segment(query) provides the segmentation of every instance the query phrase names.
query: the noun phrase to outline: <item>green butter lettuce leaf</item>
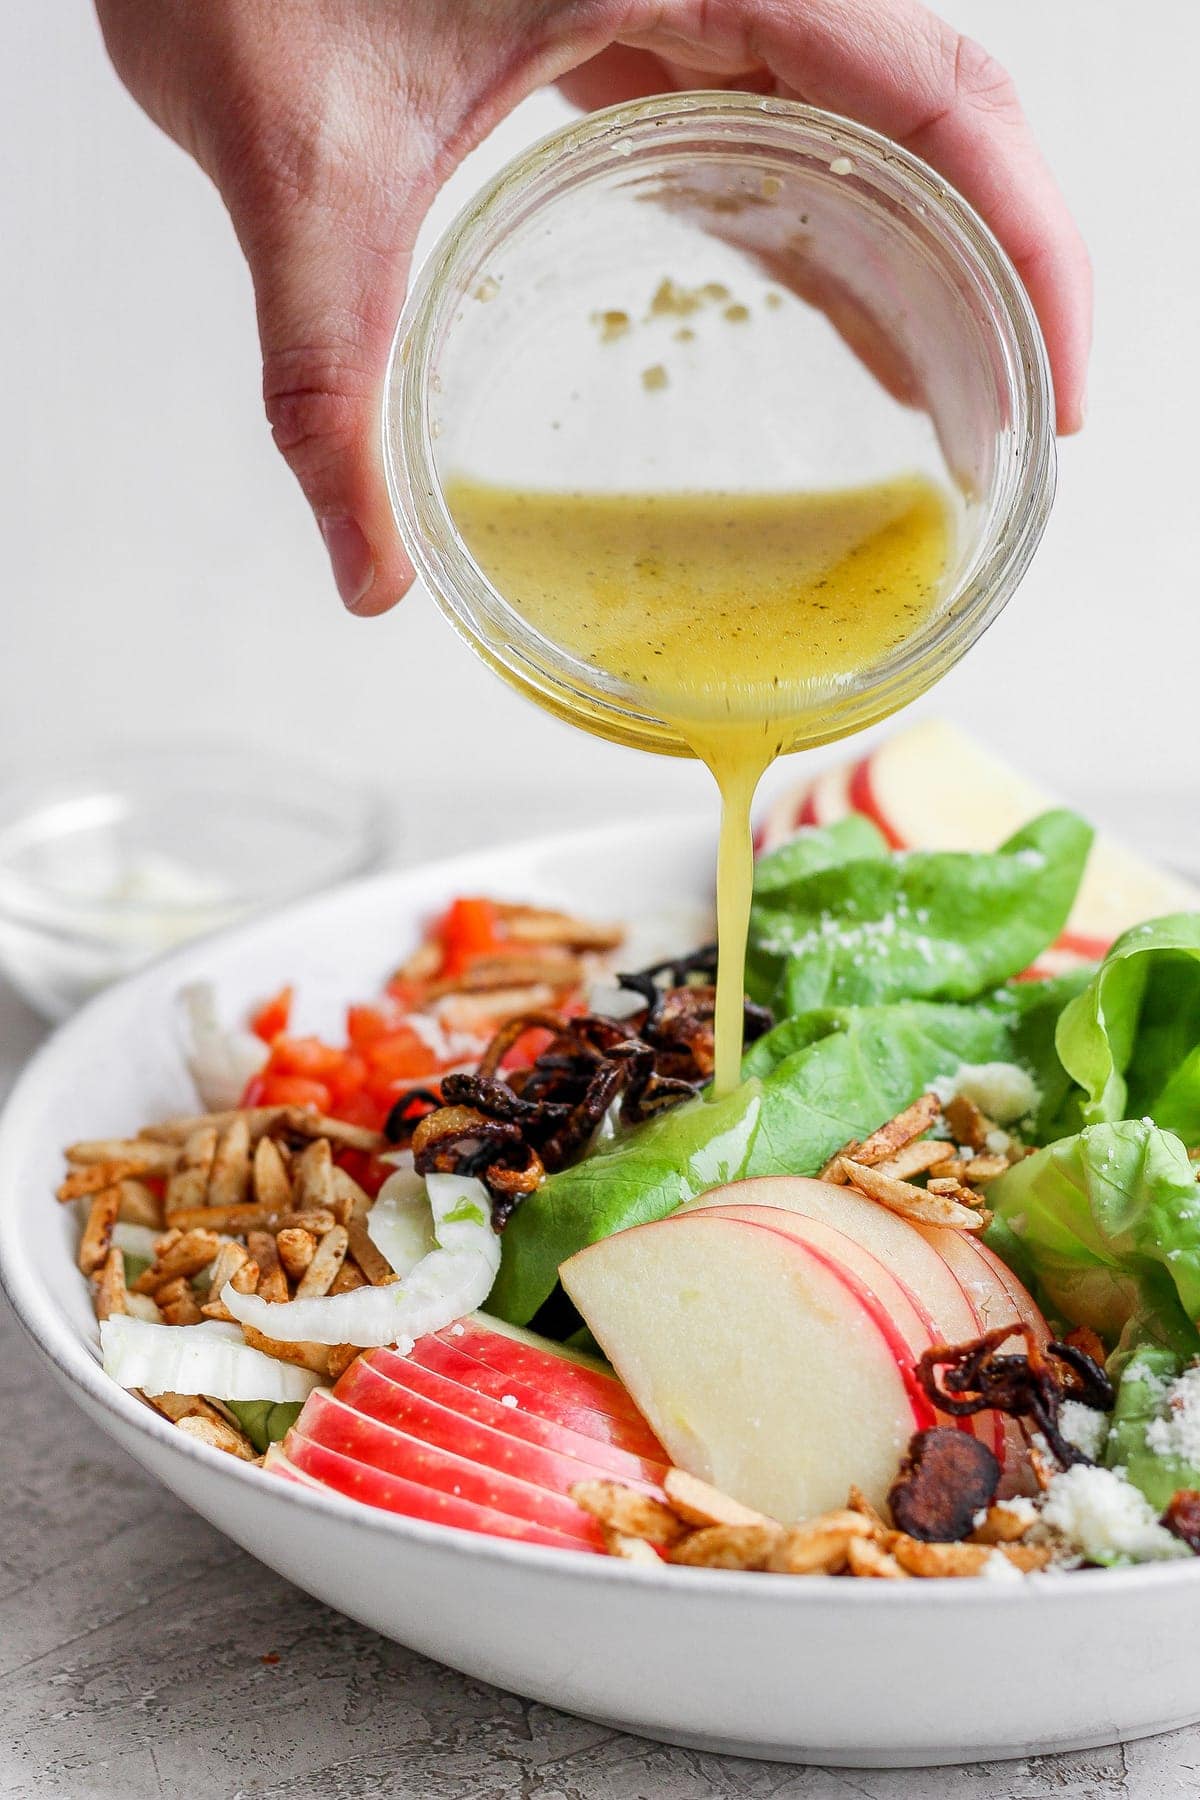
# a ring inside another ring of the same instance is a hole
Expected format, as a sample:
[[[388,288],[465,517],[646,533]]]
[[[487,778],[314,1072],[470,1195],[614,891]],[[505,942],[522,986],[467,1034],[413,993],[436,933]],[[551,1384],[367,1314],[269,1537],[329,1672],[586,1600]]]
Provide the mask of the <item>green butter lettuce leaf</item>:
[[[282,1440],[297,1418],[302,1408],[302,1402],[275,1403],[268,1401],[229,1402],[223,1402],[228,1410],[237,1420],[260,1454],[265,1453],[271,1443]]]
[[[770,1054],[787,1049],[763,1080],[760,1121],[746,1174],[814,1174],[850,1138],[862,1138],[917,1098],[937,1078],[953,1074],[963,1062],[1005,1061],[1010,1059],[1010,1027],[1005,1013],[991,1008],[907,1002],[888,1006],[819,1010],[788,1021],[752,1048],[747,1059],[748,1070],[757,1074]]]
[[[1154,1345],[1141,1345],[1131,1355],[1119,1384],[1105,1460],[1109,1467],[1124,1469],[1130,1481],[1161,1511],[1180,1488],[1200,1489],[1200,1468],[1177,1456],[1162,1451],[1147,1439],[1153,1425],[1164,1418],[1168,1390],[1185,1370],[1185,1360],[1170,1349]]]
[[[1089,1325],[1111,1346],[1141,1335],[1190,1356],[1200,1347],[1200,1189],[1183,1143],[1175,1136],[1141,1120],[1091,1126],[1024,1159],[988,1187],[988,1200],[1002,1226],[1019,1242],[1022,1268],[1031,1273],[1048,1311],[1072,1325]]]
[[[756,897],[763,900],[770,896],[787,893],[791,886],[820,871],[861,860],[886,858],[889,854],[887,841],[875,825],[862,814],[853,813],[827,827],[804,827],[779,847],[760,857],[755,867],[754,888]]]
[[[527,1323],[553,1291],[559,1265],[576,1251],[621,1229],[663,1217],[690,1198],[735,1179],[782,1173],[814,1174],[847,1139],[866,1135],[918,1096],[937,1077],[953,1073],[961,1063],[1007,1059],[1012,1021],[1004,1009],[911,1003],[887,1007],[827,1009],[788,1021],[754,1046],[745,1061],[746,1085],[722,1102],[692,1102],[626,1134],[574,1166],[553,1175],[515,1212],[503,1235],[501,1269],[487,1308],[512,1323]]]
[[[1189,1145],[1200,1140],[1200,914],[1178,914],[1132,928],[1117,941],[1083,993],[1066,1010],[1057,1029],[1057,1049],[1063,1068],[1083,1091],[1082,1116],[1088,1124],[1146,1115],[1165,1129],[1176,1131]]]
[[[1095,974],[1094,964],[1085,964],[1059,975],[1036,981],[1012,981],[993,997],[993,1003],[1006,1011],[1011,1020],[1011,1059],[1029,1072],[1039,1090],[1040,1102],[1033,1120],[1022,1124],[1024,1140],[1045,1144],[1078,1131],[1083,1124],[1080,1089],[1062,1065],[1057,1048],[1057,1028],[1065,1008],[1085,989]]]
[[[960,1001],[974,998],[1023,970],[1060,932],[1068,916],[1092,840],[1091,828],[1074,814],[1059,809],[1036,818],[993,854],[909,853],[855,857],[830,866],[802,867],[788,880],[778,865],[758,887],[752,915],[747,985],[751,995],[786,1017],[815,1007],[881,1003],[903,998]]]

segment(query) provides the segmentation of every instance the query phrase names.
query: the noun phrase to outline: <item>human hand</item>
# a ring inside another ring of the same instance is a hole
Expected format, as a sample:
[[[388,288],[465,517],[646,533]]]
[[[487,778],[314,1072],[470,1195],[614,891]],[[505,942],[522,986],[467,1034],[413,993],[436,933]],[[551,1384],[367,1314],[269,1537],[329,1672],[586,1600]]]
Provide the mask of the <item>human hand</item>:
[[[314,511],[347,609],[362,615],[385,612],[405,593],[413,574],[395,531],[382,473],[378,421],[388,349],[405,290],[416,232],[435,192],[464,155],[529,92],[552,80],[584,108],[678,88],[728,86],[798,99],[854,118],[904,144],[939,170],[983,214],[1025,281],[1047,340],[1061,432],[1082,425],[1090,328],[1090,271],[1084,246],[1031,134],[1008,76],[987,54],[913,0],[436,0],[96,0],[106,42],[121,77],[151,117],[196,159],[221,191],[252,273],[262,349],[265,404],[273,435]]]

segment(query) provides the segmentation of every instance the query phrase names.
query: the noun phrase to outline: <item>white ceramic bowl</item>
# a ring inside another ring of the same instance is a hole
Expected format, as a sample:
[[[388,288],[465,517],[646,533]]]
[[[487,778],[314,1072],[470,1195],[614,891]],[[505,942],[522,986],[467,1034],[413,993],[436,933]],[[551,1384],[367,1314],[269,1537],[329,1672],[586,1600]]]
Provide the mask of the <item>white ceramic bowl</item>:
[[[412,942],[419,924],[456,892],[484,891],[627,917],[703,898],[712,876],[712,837],[704,824],[654,822],[537,842],[365,881],[187,949],[92,1002],[41,1051],[12,1096],[0,1130],[0,1277],[34,1343],[84,1410],[178,1495],[247,1550],[317,1597],[394,1639],[499,1686],[640,1733],[707,1749],[804,1762],[879,1765],[985,1760],[1097,1745],[1168,1729],[1200,1718],[1200,1565],[1036,1578],[1016,1586],[967,1581],[876,1583],[632,1567],[598,1557],[504,1542],[395,1517],[277,1480],[194,1442],[111,1383],[98,1366],[91,1306],[73,1262],[74,1221],[52,1198],[66,1142],[124,1130],[195,1103],[176,1038],[173,996],[183,980],[211,976],[230,1015],[288,979],[300,980],[307,1025],[334,1025],[343,1000],[371,993]]]

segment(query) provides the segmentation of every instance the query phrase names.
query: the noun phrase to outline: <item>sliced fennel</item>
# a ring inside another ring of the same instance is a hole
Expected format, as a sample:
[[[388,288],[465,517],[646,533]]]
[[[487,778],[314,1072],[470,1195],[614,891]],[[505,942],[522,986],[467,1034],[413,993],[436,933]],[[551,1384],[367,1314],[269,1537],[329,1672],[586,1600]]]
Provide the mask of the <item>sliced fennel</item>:
[[[383,1185],[366,1219],[368,1236],[399,1277],[406,1277],[429,1254],[437,1248],[431,1203],[423,1178],[415,1173],[409,1160],[408,1166],[399,1166]]]
[[[187,1038],[186,1061],[201,1100],[208,1109],[221,1110],[237,1107],[248,1082],[263,1066],[269,1054],[268,1047],[249,1031],[223,1028],[217,1013],[215,991],[210,983],[198,982],[183,988],[179,996],[185,1011]]]
[[[430,1175],[425,1182],[436,1244],[392,1285],[363,1287],[340,1294],[273,1303],[254,1295],[240,1294],[228,1284],[221,1295],[234,1317],[277,1341],[367,1346],[400,1344],[407,1350],[417,1338],[440,1329],[481,1306],[492,1288],[500,1262],[500,1243],[492,1227],[490,1198],[479,1180],[453,1175]],[[395,1230],[402,1261],[412,1247],[408,1220]]]
[[[125,1315],[115,1315],[101,1324],[100,1333],[104,1371],[122,1386],[154,1395],[170,1392],[206,1396],[223,1401],[268,1401],[274,1403],[303,1401],[320,1380],[314,1373],[281,1361],[247,1345],[236,1325],[215,1321],[179,1326],[156,1324]]]

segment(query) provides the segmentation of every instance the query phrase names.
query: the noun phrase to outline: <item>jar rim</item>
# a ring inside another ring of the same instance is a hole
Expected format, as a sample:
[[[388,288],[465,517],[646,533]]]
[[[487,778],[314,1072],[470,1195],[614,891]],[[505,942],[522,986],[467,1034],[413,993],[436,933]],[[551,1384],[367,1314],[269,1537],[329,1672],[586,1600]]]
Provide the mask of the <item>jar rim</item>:
[[[850,157],[855,173],[914,213],[977,286],[987,304],[1002,358],[1014,450],[1001,477],[1002,495],[973,558],[932,623],[870,667],[830,704],[831,727],[811,743],[837,738],[875,722],[942,676],[996,618],[1024,575],[1048,520],[1055,487],[1054,406],[1047,356],[1038,321],[1019,274],[985,222],[953,187],[918,157],[865,125],[799,102],[721,90],[701,90],[623,103],[562,126],[516,156],[461,210],[429,255],[411,288],[393,339],[382,409],[383,459],[393,511],[408,554],[450,622],[497,672],[552,712],[617,741],[682,753],[687,747],[618,680],[581,663],[530,625],[493,584],[465,546],[445,499],[437,463],[430,396],[437,352],[464,292],[483,276],[487,259],[515,228],[562,195],[566,181],[578,188],[626,168],[633,151],[644,142],[667,154],[674,137],[693,143],[697,129],[743,127],[744,137],[721,140],[723,154],[744,148],[800,157]]]

